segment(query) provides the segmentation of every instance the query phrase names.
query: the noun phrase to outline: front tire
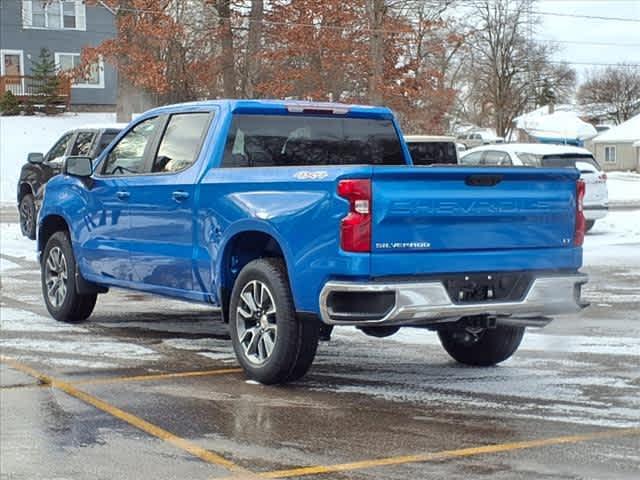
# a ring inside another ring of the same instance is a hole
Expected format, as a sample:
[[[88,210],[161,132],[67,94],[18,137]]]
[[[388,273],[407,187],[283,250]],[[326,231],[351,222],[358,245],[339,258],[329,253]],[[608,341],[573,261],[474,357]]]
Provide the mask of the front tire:
[[[506,360],[512,356],[520,345],[525,331],[525,327],[503,326],[498,326],[492,329],[456,327],[440,330],[438,333],[442,346],[453,359],[460,363],[473,366],[492,366]]]
[[[240,272],[235,282],[230,299],[229,322],[231,336],[236,357],[250,379],[254,379],[264,384],[276,384],[295,380],[306,374],[314,359],[320,334],[318,322],[299,319],[296,315],[285,266],[281,259],[273,258],[265,258],[249,262]]]
[[[47,242],[42,256],[41,273],[41,280],[43,295],[47,309],[52,317],[59,321],[74,323],[84,321],[92,314],[97,298],[97,293],[80,295],[77,291],[75,279],[76,263],[71,244],[67,232],[59,231],[51,236]]]
[[[34,198],[32,194],[25,194],[20,201],[18,209],[19,209],[20,224],[22,235],[32,240],[36,239],[36,221],[37,213]]]

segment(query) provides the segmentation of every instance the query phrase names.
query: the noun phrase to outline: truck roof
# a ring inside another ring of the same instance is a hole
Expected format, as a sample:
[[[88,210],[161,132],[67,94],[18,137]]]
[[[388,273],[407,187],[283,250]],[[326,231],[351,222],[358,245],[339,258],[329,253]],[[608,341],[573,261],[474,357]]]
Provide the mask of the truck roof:
[[[394,113],[387,107],[325,102],[304,101],[296,100],[254,100],[222,99],[191,102],[170,105],[156,108],[145,113],[144,117],[151,114],[170,113],[175,111],[194,110],[209,110],[215,107],[228,108],[231,112],[252,114],[267,113],[275,114],[320,113],[360,117],[392,118]]]

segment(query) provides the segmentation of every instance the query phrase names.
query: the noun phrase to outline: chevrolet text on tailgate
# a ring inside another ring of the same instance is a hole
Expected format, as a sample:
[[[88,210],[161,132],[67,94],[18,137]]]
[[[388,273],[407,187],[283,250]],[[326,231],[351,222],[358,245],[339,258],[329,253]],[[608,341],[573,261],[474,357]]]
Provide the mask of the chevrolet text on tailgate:
[[[61,321],[82,321],[92,313],[97,295],[114,286],[220,306],[229,328],[238,360],[249,376],[266,384],[292,381],[304,375],[313,361],[320,338],[328,338],[333,325],[352,325],[375,337],[389,336],[405,325],[436,330],[446,351],[457,361],[472,365],[493,365],[510,357],[517,350],[527,326],[545,326],[552,315],[576,312],[584,306],[579,297],[587,277],[580,273],[585,222],[581,206],[585,188],[574,168],[487,168],[452,166],[415,167],[390,109],[319,103],[238,100],[190,103],[151,110],[131,123],[94,163],[86,157],[68,157],[62,174],[49,182],[38,221],[38,244],[44,300],[51,315]]]

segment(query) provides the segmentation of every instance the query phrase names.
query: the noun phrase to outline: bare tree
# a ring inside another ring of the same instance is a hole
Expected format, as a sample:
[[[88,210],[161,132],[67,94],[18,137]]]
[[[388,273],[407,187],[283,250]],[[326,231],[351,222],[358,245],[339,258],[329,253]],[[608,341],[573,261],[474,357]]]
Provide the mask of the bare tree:
[[[464,90],[475,114],[488,119],[500,136],[509,136],[514,118],[521,114],[528,106],[535,105],[539,100],[551,101],[566,94],[575,85],[575,73],[565,65],[557,66],[551,61],[552,47],[535,43],[529,34],[533,29],[535,21],[529,14],[533,0],[477,0],[472,7],[471,15],[477,23],[468,43],[470,52],[467,73],[468,83]],[[539,95],[543,91],[547,95]]]
[[[366,4],[369,21],[370,36],[369,45],[369,58],[370,68],[368,82],[368,91],[369,101],[373,104],[383,104],[383,99],[382,88],[384,72],[384,35],[382,31],[387,10],[387,6],[384,0],[367,0]]]
[[[245,51],[244,70],[242,77],[241,89],[244,97],[252,98],[254,95],[254,86],[257,82],[257,78],[259,74],[259,60],[258,56],[261,48],[263,25],[264,11],[264,0],[252,0],[248,26],[247,43]]]
[[[586,80],[580,87],[578,93],[578,101],[588,109],[599,111],[606,110],[612,119],[619,123],[624,122],[640,111],[640,68],[621,64],[617,66],[612,66],[590,72]]]

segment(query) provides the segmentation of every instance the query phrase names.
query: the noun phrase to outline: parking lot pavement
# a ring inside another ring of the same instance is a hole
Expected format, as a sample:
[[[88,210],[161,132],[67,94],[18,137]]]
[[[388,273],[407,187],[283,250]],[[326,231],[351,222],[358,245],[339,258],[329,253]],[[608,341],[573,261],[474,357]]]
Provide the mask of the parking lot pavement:
[[[322,343],[312,372],[299,382],[285,387],[269,387],[246,381],[236,365],[226,329],[211,308],[115,290],[101,297],[90,322],[77,325],[56,324],[47,314],[40,297],[39,275],[29,241],[20,238],[16,223],[5,215],[0,246],[1,295],[0,434],[0,477],[4,479],[63,478],[97,479],[330,478],[340,479],[473,478],[484,476],[501,479],[578,478],[638,479],[640,462],[640,210],[613,212],[586,237],[585,268],[591,279],[584,292],[592,306],[581,314],[557,320],[543,330],[528,332],[519,353],[499,367],[480,369],[457,366],[441,349],[434,333],[409,328],[388,339],[374,339],[351,329],[337,329],[330,343]]]

